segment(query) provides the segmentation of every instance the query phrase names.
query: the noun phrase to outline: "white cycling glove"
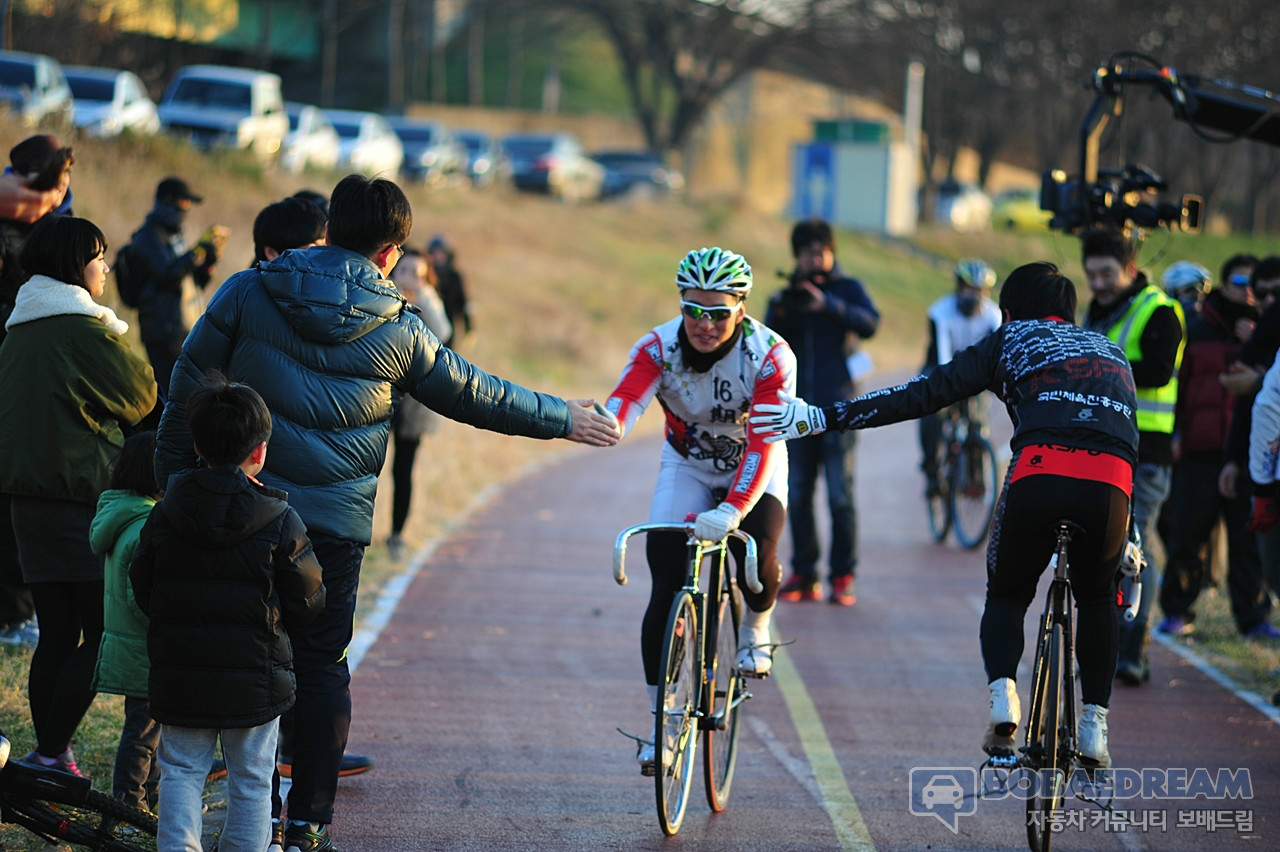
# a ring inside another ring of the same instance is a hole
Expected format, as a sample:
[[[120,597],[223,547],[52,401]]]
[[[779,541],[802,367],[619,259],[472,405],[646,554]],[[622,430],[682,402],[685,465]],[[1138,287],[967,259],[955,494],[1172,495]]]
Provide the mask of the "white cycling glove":
[[[694,532],[698,539],[704,541],[718,542],[724,539],[728,533],[738,528],[742,515],[735,507],[727,503],[721,503],[716,507],[698,514],[695,521]]]
[[[752,431],[765,437],[766,442],[771,443],[819,434],[826,431],[827,427],[824,413],[821,408],[799,400],[793,403],[783,404],[761,403],[753,406],[750,420]]]

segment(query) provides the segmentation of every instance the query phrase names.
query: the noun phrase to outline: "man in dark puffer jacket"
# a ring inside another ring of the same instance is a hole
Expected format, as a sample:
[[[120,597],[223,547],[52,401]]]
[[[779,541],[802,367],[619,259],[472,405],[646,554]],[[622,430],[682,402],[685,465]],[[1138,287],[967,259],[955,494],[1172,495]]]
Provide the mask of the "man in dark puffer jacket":
[[[214,375],[188,399],[189,426],[205,467],[175,474],[142,528],[129,575],[139,607],[148,615],[149,696],[152,716],[163,726],[157,758],[161,768],[159,846],[164,849],[200,849],[201,795],[216,744],[221,740],[228,767],[228,811],[221,842],[225,848],[264,849],[271,829],[271,792],[279,718],[296,701],[293,656],[287,629],[297,630],[322,612],[326,601],[322,573],[301,520],[279,490],[267,488],[253,478],[263,467],[272,418],[258,393]]]
[[[174,371],[170,397],[157,435],[157,477],[192,465],[192,442],[184,426],[183,405],[205,371],[218,369],[261,392],[274,418],[273,449],[260,478],[267,484],[284,490],[306,525],[323,571],[328,600],[324,615],[293,637],[298,685],[294,757],[284,849],[296,846],[300,852],[326,852],[335,848],[328,835],[341,760],[351,719],[350,675],[345,653],[352,636],[357,586],[364,549],[371,541],[377,477],[384,464],[392,413],[406,393],[444,416],[495,432],[608,446],[618,442],[617,421],[594,410],[592,400],[567,400],[531,391],[486,373],[442,345],[388,279],[412,230],[412,212],[402,190],[390,181],[351,175],[339,182],[331,197],[327,246],[292,251],[231,277],[222,285],[186,341]]]

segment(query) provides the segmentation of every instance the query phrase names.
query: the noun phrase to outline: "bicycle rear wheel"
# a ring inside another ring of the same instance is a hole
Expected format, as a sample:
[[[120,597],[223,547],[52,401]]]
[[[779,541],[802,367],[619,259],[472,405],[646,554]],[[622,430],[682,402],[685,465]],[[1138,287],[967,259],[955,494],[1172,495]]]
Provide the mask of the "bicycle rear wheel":
[[[963,547],[971,549],[978,547],[986,538],[994,510],[997,489],[996,480],[997,474],[995,454],[989,442],[983,438],[973,436],[961,448],[955,460],[956,464],[950,490],[953,529],[956,539]]]
[[[737,586],[725,583],[718,600],[714,649],[714,658],[705,662],[713,688],[709,690],[703,755],[705,787],[708,804],[713,812],[721,812],[727,804],[736,763],[742,683],[742,677],[735,668],[742,603]]]
[[[1031,852],[1050,852],[1054,813],[1062,807],[1066,769],[1059,746],[1064,696],[1063,687],[1064,638],[1062,625],[1054,623],[1045,641],[1044,652],[1046,656],[1043,671],[1043,686],[1041,696],[1038,731],[1029,732],[1029,743],[1037,742],[1039,752],[1038,771],[1033,794],[1026,799],[1027,835]]]
[[[661,660],[660,704],[655,717],[655,766],[656,800],[659,822],[665,835],[675,835],[679,830],[687,804],[693,775],[697,740],[697,717],[701,677],[698,649],[698,623],[692,595],[682,590],[673,602],[665,632]]]

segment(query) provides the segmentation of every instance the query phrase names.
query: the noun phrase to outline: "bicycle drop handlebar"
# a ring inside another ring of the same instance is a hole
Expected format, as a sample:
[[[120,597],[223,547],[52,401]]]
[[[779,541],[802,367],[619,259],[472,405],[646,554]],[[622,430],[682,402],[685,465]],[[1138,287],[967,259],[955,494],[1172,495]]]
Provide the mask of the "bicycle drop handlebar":
[[[693,541],[694,536],[692,523],[647,523],[634,526],[622,531],[617,538],[613,553],[613,576],[618,585],[626,585],[628,581],[625,570],[625,559],[629,538],[634,534],[654,532],[683,532]],[[764,590],[758,576],[757,548],[755,541],[750,535],[740,530],[733,530],[728,533],[728,537],[734,537],[742,541],[746,545],[745,570],[747,584],[751,591],[757,594]],[[719,543],[702,542],[713,545]]]

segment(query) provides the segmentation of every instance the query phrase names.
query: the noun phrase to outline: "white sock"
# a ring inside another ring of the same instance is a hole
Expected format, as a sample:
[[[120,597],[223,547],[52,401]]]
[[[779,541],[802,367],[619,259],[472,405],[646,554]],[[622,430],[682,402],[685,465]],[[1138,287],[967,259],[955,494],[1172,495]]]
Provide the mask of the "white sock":
[[[741,638],[749,644],[757,646],[767,644],[771,641],[770,629],[772,615],[776,604],[761,612],[752,611],[749,607],[745,610],[741,626],[744,634]]]
[[[656,711],[657,707],[659,689],[658,685],[647,685],[647,688],[650,700],[650,707]]]

